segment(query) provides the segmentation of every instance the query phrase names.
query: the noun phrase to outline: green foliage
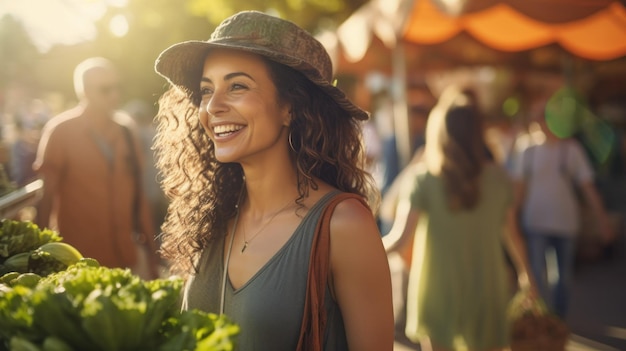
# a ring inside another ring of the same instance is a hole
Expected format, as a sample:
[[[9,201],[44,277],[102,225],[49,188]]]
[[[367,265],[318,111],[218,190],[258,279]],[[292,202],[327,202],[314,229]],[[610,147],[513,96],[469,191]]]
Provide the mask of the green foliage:
[[[232,340],[233,335],[237,335],[239,331],[238,326],[229,322],[227,318],[218,316],[214,314],[206,314],[197,310],[193,310],[182,313],[179,318],[170,318],[163,324],[162,335],[166,341],[159,347],[158,351],[172,351],[187,350],[190,344],[196,344],[196,350],[233,350],[234,344]],[[207,324],[207,317],[212,322]]]
[[[68,267],[68,265],[60,261],[52,254],[48,252],[38,250],[34,250],[29,256],[29,261],[28,265],[27,272],[32,272],[38,274],[42,276],[46,276],[50,274],[64,270]]]
[[[134,275],[127,269],[95,267],[88,261],[81,261],[65,270],[42,278],[33,288],[17,285],[0,289],[0,341],[6,346],[27,350],[35,348],[45,351],[44,345],[61,350],[92,350],[96,351],[137,350],[160,350],[164,351],[185,350],[210,351],[233,350],[234,339],[240,330],[226,318],[198,311],[180,312],[178,301],[183,282],[178,278],[145,281]]]
[[[63,270],[83,258],[78,250],[69,244],[61,242],[62,238],[56,232],[49,229],[41,229],[35,224],[31,222],[6,219],[0,222],[0,276],[10,272],[19,273],[34,273],[40,276],[45,276]]]
[[[266,12],[273,12],[283,18],[291,20],[311,32],[315,32],[318,28],[322,19],[327,19],[338,24],[344,20],[359,7],[367,2],[362,0],[289,0],[285,1],[273,0],[254,0],[242,1],[220,0],[209,1],[197,0],[188,0],[187,7],[190,13],[194,15],[206,17],[209,21],[215,25],[222,21],[225,18],[237,12],[245,10],[256,10]]]
[[[49,229],[41,229],[34,223],[26,221],[20,221],[5,219],[0,222],[0,263],[4,263],[6,259],[16,254],[27,252],[34,250],[43,245],[52,242],[58,242],[63,239],[55,232]]]
[[[38,55],[36,48],[32,41],[18,20],[8,15],[4,15],[0,20],[0,62],[3,62],[0,66],[0,89],[4,88],[12,83],[32,82],[33,78],[33,71]]]
[[[77,64],[88,57],[102,56],[110,59],[121,69],[125,101],[143,100],[153,107],[149,113],[156,115],[158,98],[168,87],[166,81],[154,72],[154,63],[160,52],[173,44],[188,40],[206,40],[217,24],[227,17],[241,10],[251,10],[270,11],[299,25],[315,34],[322,28],[336,27],[368,0],[248,0],[244,1],[228,0],[184,0],[180,1],[164,0],[128,0],[126,7],[109,6],[106,13],[96,24],[98,34],[94,40],[70,46],[57,45],[44,53],[39,53],[18,20],[8,17],[0,19],[0,87],[20,84],[28,88],[30,95],[23,98],[48,98],[50,93],[54,93],[53,112],[58,113],[61,109],[71,106],[76,100],[72,79],[73,71]],[[124,15],[128,21],[129,31],[124,37],[117,37],[111,34],[108,28],[110,20],[117,15]],[[7,110],[9,104],[0,100],[0,109]]]

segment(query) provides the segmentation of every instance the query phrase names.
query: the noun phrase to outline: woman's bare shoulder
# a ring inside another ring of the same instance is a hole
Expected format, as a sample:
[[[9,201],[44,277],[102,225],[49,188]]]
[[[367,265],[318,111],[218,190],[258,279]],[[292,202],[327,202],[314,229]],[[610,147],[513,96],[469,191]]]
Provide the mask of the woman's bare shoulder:
[[[331,220],[331,236],[340,240],[345,239],[351,240],[365,236],[375,235],[378,239],[380,237],[378,229],[372,212],[368,206],[356,198],[348,198],[338,203],[333,213]]]

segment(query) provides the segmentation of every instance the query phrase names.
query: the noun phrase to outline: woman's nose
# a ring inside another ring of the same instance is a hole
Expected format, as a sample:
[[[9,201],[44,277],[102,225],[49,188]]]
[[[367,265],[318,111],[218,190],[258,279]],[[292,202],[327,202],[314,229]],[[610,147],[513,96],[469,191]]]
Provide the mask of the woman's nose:
[[[214,116],[219,114],[221,112],[227,110],[227,105],[225,101],[225,95],[218,92],[215,92],[208,100],[205,108],[207,113]]]

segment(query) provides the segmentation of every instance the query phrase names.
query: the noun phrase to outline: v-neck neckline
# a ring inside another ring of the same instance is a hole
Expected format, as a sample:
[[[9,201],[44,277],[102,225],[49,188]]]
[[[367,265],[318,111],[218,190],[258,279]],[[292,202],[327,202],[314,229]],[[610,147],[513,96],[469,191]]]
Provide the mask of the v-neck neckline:
[[[295,232],[298,232],[310,216],[321,204],[326,202],[326,199],[339,192],[338,190],[331,190],[320,198],[307,212],[300,222],[293,231],[288,239],[277,252],[268,259],[247,281],[237,288],[234,287],[229,272],[226,272],[227,285],[234,296],[239,293],[254,282],[257,278],[259,276],[270,267],[273,263],[279,259],[296,238]],[[220,261],[222,275],[227,268],[225,264],[226,250],[224,243],[226,236],[223,236],[221,247],[225,247],[221,251],[222,253]]]

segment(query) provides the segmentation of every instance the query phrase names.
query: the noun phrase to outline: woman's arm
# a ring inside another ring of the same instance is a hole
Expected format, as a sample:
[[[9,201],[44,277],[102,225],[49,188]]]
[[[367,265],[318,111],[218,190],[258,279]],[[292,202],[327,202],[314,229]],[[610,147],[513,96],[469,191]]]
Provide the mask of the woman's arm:
[[[417,224],[419,217],[419,211],[411,208],[410,199],[404,198],[398,203],[392,228],[383,238],[383,242],[386,252],[399,251],[405,251],[407,245],[411,243]]]
[[[422,162],[423,156],[423,147],[416,151],[411,161],[396,177],[384,195],[381,202],[378,215],[381,220],[387,222],[391,222],[397,216],[396,212],[399,204],[402,198],[402,192],[406,190],[410,185],[414,178],[413,177],[417,166]]]
[[[335,297],[340,307],[344,321],[350,351],[392,351],[394,340],[394,325],[390,273],[387,258],[375,220],[370,210],[356,200],[350,199],[342,202],[336,207],[331,220],[331,274]]]
[[[526,246],[519,229],[517,210],[517,206],[513,206],[507,211],[505,228],[504,233],[504,241],[505,247],[515,267],[518,277],[518,283],[520,288],[524,289],[528,288],[536,294],[536,283],[529,266]]]

